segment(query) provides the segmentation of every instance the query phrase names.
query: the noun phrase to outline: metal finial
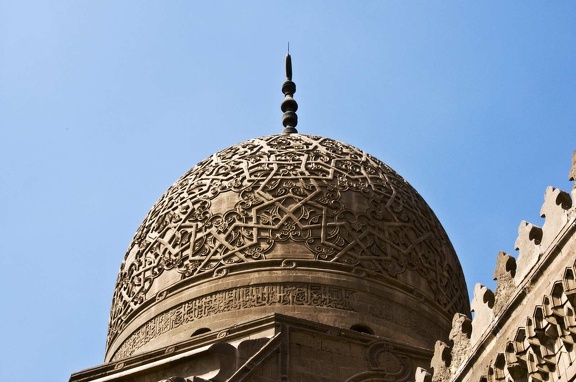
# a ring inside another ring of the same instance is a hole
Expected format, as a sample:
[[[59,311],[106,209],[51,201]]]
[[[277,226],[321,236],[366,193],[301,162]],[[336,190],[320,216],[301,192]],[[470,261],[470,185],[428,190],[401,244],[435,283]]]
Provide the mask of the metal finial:
[[[282,117],[282,121],[284,128],[283,133],[287,134],[290,133],[297,133],[296,127],[298,120],[296,112],[298,108],[297,102],[293,99],[293,95],[296,91],[296,86],[292,79],[292,66],[291,57],[289,53],[289,44],[288,47],[288,52],[285,59],[286,69],[286,80],[282,86],[282,91],[285,96],[285,98],[281,105],[281,109],[284,113]]]
[[[286,68],[286,79],[289,81],[293,80],[292,79],[292,66],[291,57],[289,53],[286,56],[285,64]]]

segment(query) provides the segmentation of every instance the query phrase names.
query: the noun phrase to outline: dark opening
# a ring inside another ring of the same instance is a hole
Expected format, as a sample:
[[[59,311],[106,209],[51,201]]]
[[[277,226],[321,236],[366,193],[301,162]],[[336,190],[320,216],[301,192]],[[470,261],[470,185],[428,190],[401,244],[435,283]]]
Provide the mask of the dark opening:
[[[192,336],[194,336],[210,332],[211,330],[208,328],[200,328],[193,332]]]
[[[361,324],[354,324],[350,329],[358,332],[370,334],[374,334],[373,330],[368,327],[368,326]]]

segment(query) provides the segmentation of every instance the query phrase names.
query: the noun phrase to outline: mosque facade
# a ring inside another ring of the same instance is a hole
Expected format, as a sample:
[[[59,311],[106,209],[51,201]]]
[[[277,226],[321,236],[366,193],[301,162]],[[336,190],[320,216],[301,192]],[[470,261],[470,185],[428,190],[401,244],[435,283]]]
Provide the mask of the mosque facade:
[[[198,163],[171,186],[154,205],[138,229],[120,266],[112,303],[104,364],[72,374],[70,382],[307,381],[410,381],[427,382],[470,381],[475,382],[572,381],[575,375],[576,305],[576,213],[570,193],[549,187],[541,213],[546,219],[542,228],[522,221],[517,241],[518,259],[500,252],[494,276],[498,283],[494,293],[478,283],[471,305],[459,260],[440,222],[421,196],[399,174],[373,156],[350,145],[328,138],[298,133],[291,59],[287,54],[281,134],[251,139],[223,150]],[[570,178],[574,179],[576,167],[573,162]]]

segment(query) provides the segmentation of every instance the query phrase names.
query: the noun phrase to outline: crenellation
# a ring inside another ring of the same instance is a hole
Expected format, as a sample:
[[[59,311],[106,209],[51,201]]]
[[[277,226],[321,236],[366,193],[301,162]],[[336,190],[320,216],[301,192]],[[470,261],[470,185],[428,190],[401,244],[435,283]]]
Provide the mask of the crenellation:
[[[576,271],[574,231],[575,210],[570,194],[550,186],[546,191],[541,212],[546,219],[542,228],[524,221],[520,225],[516,247],[520,252],[517,260],[503,251],[498,254],[494,276],[498,284],[494,293],[481,284],[476,284],[471,308],[474,313],[469,332],[470,319],[463,315],[454,315],[450,337],[452,349],[442,342],[437,343],[431,366],[431,373],[423,369],[417,370],[416,382],[539,382],[571,382],[576,374]],[[576,151],[571,172],[571,181],[576,177]]]
[[[468,354],[470,349],[470,340],[472,329],[472,321],[468,316],[458,313],[453,316],[452,327],[449,338],[452,343],[451,359],[450,368],[450,373],[454,374]]]
[[[273,382],[368,382],[574,382],[576,378],[576,207],[576,183],[570,193],[548,186],[541,209],[542,228],[522,220],[515,243],[517,258],[499,251],[494,272],[495,291],[476,283],[471,305],[458,258],[443,227],[419,193],[387,165],[353,146],[328,138],[297,133],[294,123],[285,123],[285,133],[251,139],[225,149],[205,159],[181,177],[162,195],[143,221],[124,256],[113,297],[104,365],[72,375],[71,382],[107,381],[114,382]],[[285,101],[281,109],[295,121],[291,60],[288,54],[286,64]],[[576,181],[576,150],[568,178]]]
[[[519,251],[517,262],[517,266],[515,280],[516,285],[520,285],[528,274],[537,263],[540,257],[541,253],[542,228],[539,227],[525,221],[522,221],[519,226],[517,239],[515,243],[515,249]]]
[[[437,341],[435,345],[434,354],[430,364],[432,371],[432,382],[438,382],[445,381],[449,379],[451,375],[450,371],[451,357],[451,348],[447,344],[442,341]]]
[[[517,267],[515,258],[501,250],[497,257],[497,264],[494,272],[493,279],[497,281],[497,286],[494,293],[495,297],[494,308],[493,307],[494,313],[497,316],[510,299],[516,290],[516,286],[514,282],[514,275],[515,277]]]
[[[472,322],[472,329],[470,341],[472,346],[476,344],[493,321],[494,317],[494,313],[493,309],[494,303],[494,294],[490,289],[483,285],[478,283],[475,287],[473,300],[471,304],[471,311],[475,313]]]
[[[463,315],[455,315],[450,339],[454,341],[453,349],[441,341],[437,342],[431,365],[432,374],[429,381],[425,370],[419,370],[421,382],[445,382],[460,379],[460,366],[465,366],[469,368],[468,372],[487,382],[520,382],[533,381],[545,382],[554,379],[561,380],[567,367],[570,367],[576,358],[574,346],[576,338],[576,324],[573,305],[565,292],[566,279],[552,281],[548,292],[541,296],[541,305],[534,301],[532,313],[523,320],[518,322],[516,330],[501,340],[496,337],[488,339],[493,342],[488,353],[495,355],[483,361],[477,360],[474,366],[458,365],[463,361],[460,354],[464,354],[464,359],[469,358],[473,352],[486,351],[488,345],[479,346],[475,344],[471,347],[466,348],[466,324],[468,319]],[[486,312],[489,306],[490,294],[489,289],[479,284],[476,287],[473,305],[477,312]],[[472,340],[476,339],[474,333],[477,316],[472,321]]]
[[[568,220],[568,214],[572,206],[572,199],[568,193],[559,189],[552,187],[547,187],[544,198],[545,201],[541,208],[540,215],[546,219],[542,227],[542,238],[540,244],[543,250],[549,247],[561,230],[564,227]]]

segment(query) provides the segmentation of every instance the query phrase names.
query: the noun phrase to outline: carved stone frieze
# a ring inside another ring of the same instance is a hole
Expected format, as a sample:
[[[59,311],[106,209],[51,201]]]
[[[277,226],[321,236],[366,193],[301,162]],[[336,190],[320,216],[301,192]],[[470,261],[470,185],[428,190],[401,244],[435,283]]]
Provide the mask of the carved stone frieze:
[[[249,263],[256,267],[264,260],[294,258],[327,262],[349,265],[351,273],[365,270],[369,277],[387,276],[400,279],[408,272],[417,276],[405,276],[404,283],[419,279],[417,289],[426,284],[427,290],[422,292],[432,298],[451,315],[458,311],[466,311],[468,305],[466,289],[459,263],[447,236],[434,214],[419,194],[400,176],[379,160],[353,147],[331,139],[297,134],[288,134],[252,139],[219,152],[202,161],[171,186],[150,211],[137,231],[120,268],[112,304],[108,340],[108,346],[126,327],[129,316],[145,303],[157,297],[155,293],[181,280],[210,273],[217,277],[225,277],[233,265]]]
[[[115,353],[112,361],[123,359],[132,355],[136,351],[153,339],[171,331],[181,326],[203,318],[226,312],[257,307],[278,306],[303,306],[326,307],[351,311],[350,297],[354,292],[346,289],[328,286],[293,283],[282,284],[250,286],[231,289],[210,294],[179,305],[153,318],[134,332],[119,348]],[[226,337],[226,332],[220,332],[218,338]]]

